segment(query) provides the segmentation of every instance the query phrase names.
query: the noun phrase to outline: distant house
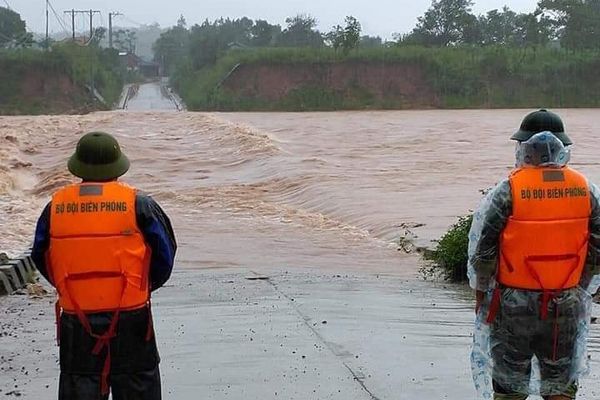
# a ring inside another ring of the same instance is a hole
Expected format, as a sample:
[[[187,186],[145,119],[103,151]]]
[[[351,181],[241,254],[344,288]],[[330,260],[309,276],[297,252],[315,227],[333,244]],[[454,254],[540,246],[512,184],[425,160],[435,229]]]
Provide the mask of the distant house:
[[[131,71],[137,71],[143,76],[147,78],[157,78],[160,76],[159,71],[159,64],[154,62],[145,60],[142,58],[130,53],[124,52],[120,52],[119,55],[125,68]]]
[[[241,43],[237,42],[232,42],[228,44],[228,50],[232,51],[239,50],[244,50],[248,48],[248,47]]]

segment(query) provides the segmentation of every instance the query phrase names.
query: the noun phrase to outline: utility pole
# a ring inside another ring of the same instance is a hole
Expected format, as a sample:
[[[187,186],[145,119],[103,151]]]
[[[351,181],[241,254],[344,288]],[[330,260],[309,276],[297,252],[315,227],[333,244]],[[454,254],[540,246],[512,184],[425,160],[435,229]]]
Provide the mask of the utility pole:
[[[50,49],[49,48],[49,0],[46,0],[46,25],[45,44],[46,50]]]
[[[93,35],[93,16],[94,14],[98,14],[101,12],[98,10],[77,10],[73,9],[69,11],[65,11],[65,13],[70,14],[71,14],[72,22],[72,40],[75,41],[75,15],[78,14],[89,14],[90,20],[90,40],[92,39]]]
[[[64,11],[64,13],[69,14],[71,14],[72,26],[72,40],[74,43],[75,39],[75,19],[76,11],[73,9],[69,11]]]
[[[73,9],[69,11],[65,11],[65,13],[71,14],[72,22],[73,36],[73,41],[75,41],[75,14],[89,14],[90,22],[90,37],[87,44],[88,49],[90,58],[90,91],[93,97],[95,92],[94,71],[94,49],[92,45],[91,47],[91,42],[94,35],[93,26],[93,18],[94,14],[100,14],[100,11],[91,9],[89,10],[77,10]]]
[[[117,16],[124,15],[118,12],[111,12],[107,15],[109,15],[109,48],[113,49],[113,35],[112,22],[112,18]]]

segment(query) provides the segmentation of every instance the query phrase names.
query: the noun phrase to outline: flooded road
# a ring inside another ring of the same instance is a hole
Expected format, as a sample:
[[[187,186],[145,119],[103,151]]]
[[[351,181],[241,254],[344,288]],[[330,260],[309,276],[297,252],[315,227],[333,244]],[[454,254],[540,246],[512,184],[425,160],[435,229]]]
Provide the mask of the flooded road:
[[[165,83],[157,82],[135,85],[133,96],[127,100],[123,108],[130,110],[170,110],[174,111],[179,109],[178,104],[172,96],[173,96],[167,87]]]
[[[80,116],[0,118],[0,148],[3,164],[0,173],[0,249],[16,254],[31,242],[35,220],[54,189],[73,180],[66,171],[66,161],[81,134],[96,129],[115,133],[132,162],[132,169],[123,180],[152,194],[171,215],[180,245],[174,280],[156,295],[156,318],[166,398],[193,399],[201,389],[210,399],[325,399],[475,399],[469,368],[470,335],[473,316],[471,293],[465,287],[420,281],[418,277],[419,256],[398,251],[395,242],[404,237],[425,245],[437,238],[456,218],[474,208],[482,197],[478,190],[488,188],[507,174],[513,162],[513,144],[507,139],[526,111],[451,111],[213,114],[148,111],[119,111]],[[24,323],[1,328],[18,336],[0,335],[0,388],[5,393],[16,384],[22,393],[33,398],[49,398],[56,390],[56,349],[53,344],[51,299],[0,298],[1,314]],[[573,164],[598,183],[600,171],[593,125],[600,113],[588,110],[562,110],[574,143]],[[595,326],[592,335],[592,377],[582,382],[582,398],[593,398],[600,393],[600,334]]]

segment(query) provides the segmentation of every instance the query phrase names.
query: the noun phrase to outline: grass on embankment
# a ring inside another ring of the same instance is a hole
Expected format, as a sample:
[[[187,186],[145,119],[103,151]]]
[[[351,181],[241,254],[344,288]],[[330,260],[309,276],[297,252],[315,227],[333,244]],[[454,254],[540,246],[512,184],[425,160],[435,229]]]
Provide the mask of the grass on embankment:
[[[85,47],[71,43],[55,44],[49,52],[30,49],[18,49],[0,50],[0,114],[20,114],[69,113],[100,108],[109,109],[119,98],[124,84],[117,53],[113,51],[91,47]],[[90,86],[93,71],[94,86],[105,100],[105,105],[95,103],[86,86]]]
[[[220,86],[235,65],[269,65],[274,66],[286,64],[321,65],[331,63],[341,63],[404,64],[423,72],[428,89],[436,100],[429,107],[440,108],[529,108],[542,106],[555,108],[566,107],[600,107],[600,81],[597,77],[597,72],[600,67],[600,52],[567,53],[561,50],[544,48],[534,49],[463,47],[449,48],[399,47],[382,47],[356,50],[345,56],[330,49],[297,49],[277,48],[238,50],[220,59],[214,67],[196,71],[190,63],[180,65],[172,79],[175,88],[191,110],[265,110],[288,111],[376,108],[404,108],[405,102],[400,98],[374,99],[371,88],[350,83],[344,94],[314,82],[306,82],[276,101],[266,98],[238,96]]]

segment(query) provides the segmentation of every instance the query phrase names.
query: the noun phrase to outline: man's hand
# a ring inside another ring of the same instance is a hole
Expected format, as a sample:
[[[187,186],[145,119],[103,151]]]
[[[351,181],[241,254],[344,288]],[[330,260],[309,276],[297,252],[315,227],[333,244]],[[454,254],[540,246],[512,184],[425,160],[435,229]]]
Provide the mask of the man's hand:
[[[482,304],[484,299],[485,293],[482,291],[477,290],[476,293],[476,305],[475,310],[477,315]]]

